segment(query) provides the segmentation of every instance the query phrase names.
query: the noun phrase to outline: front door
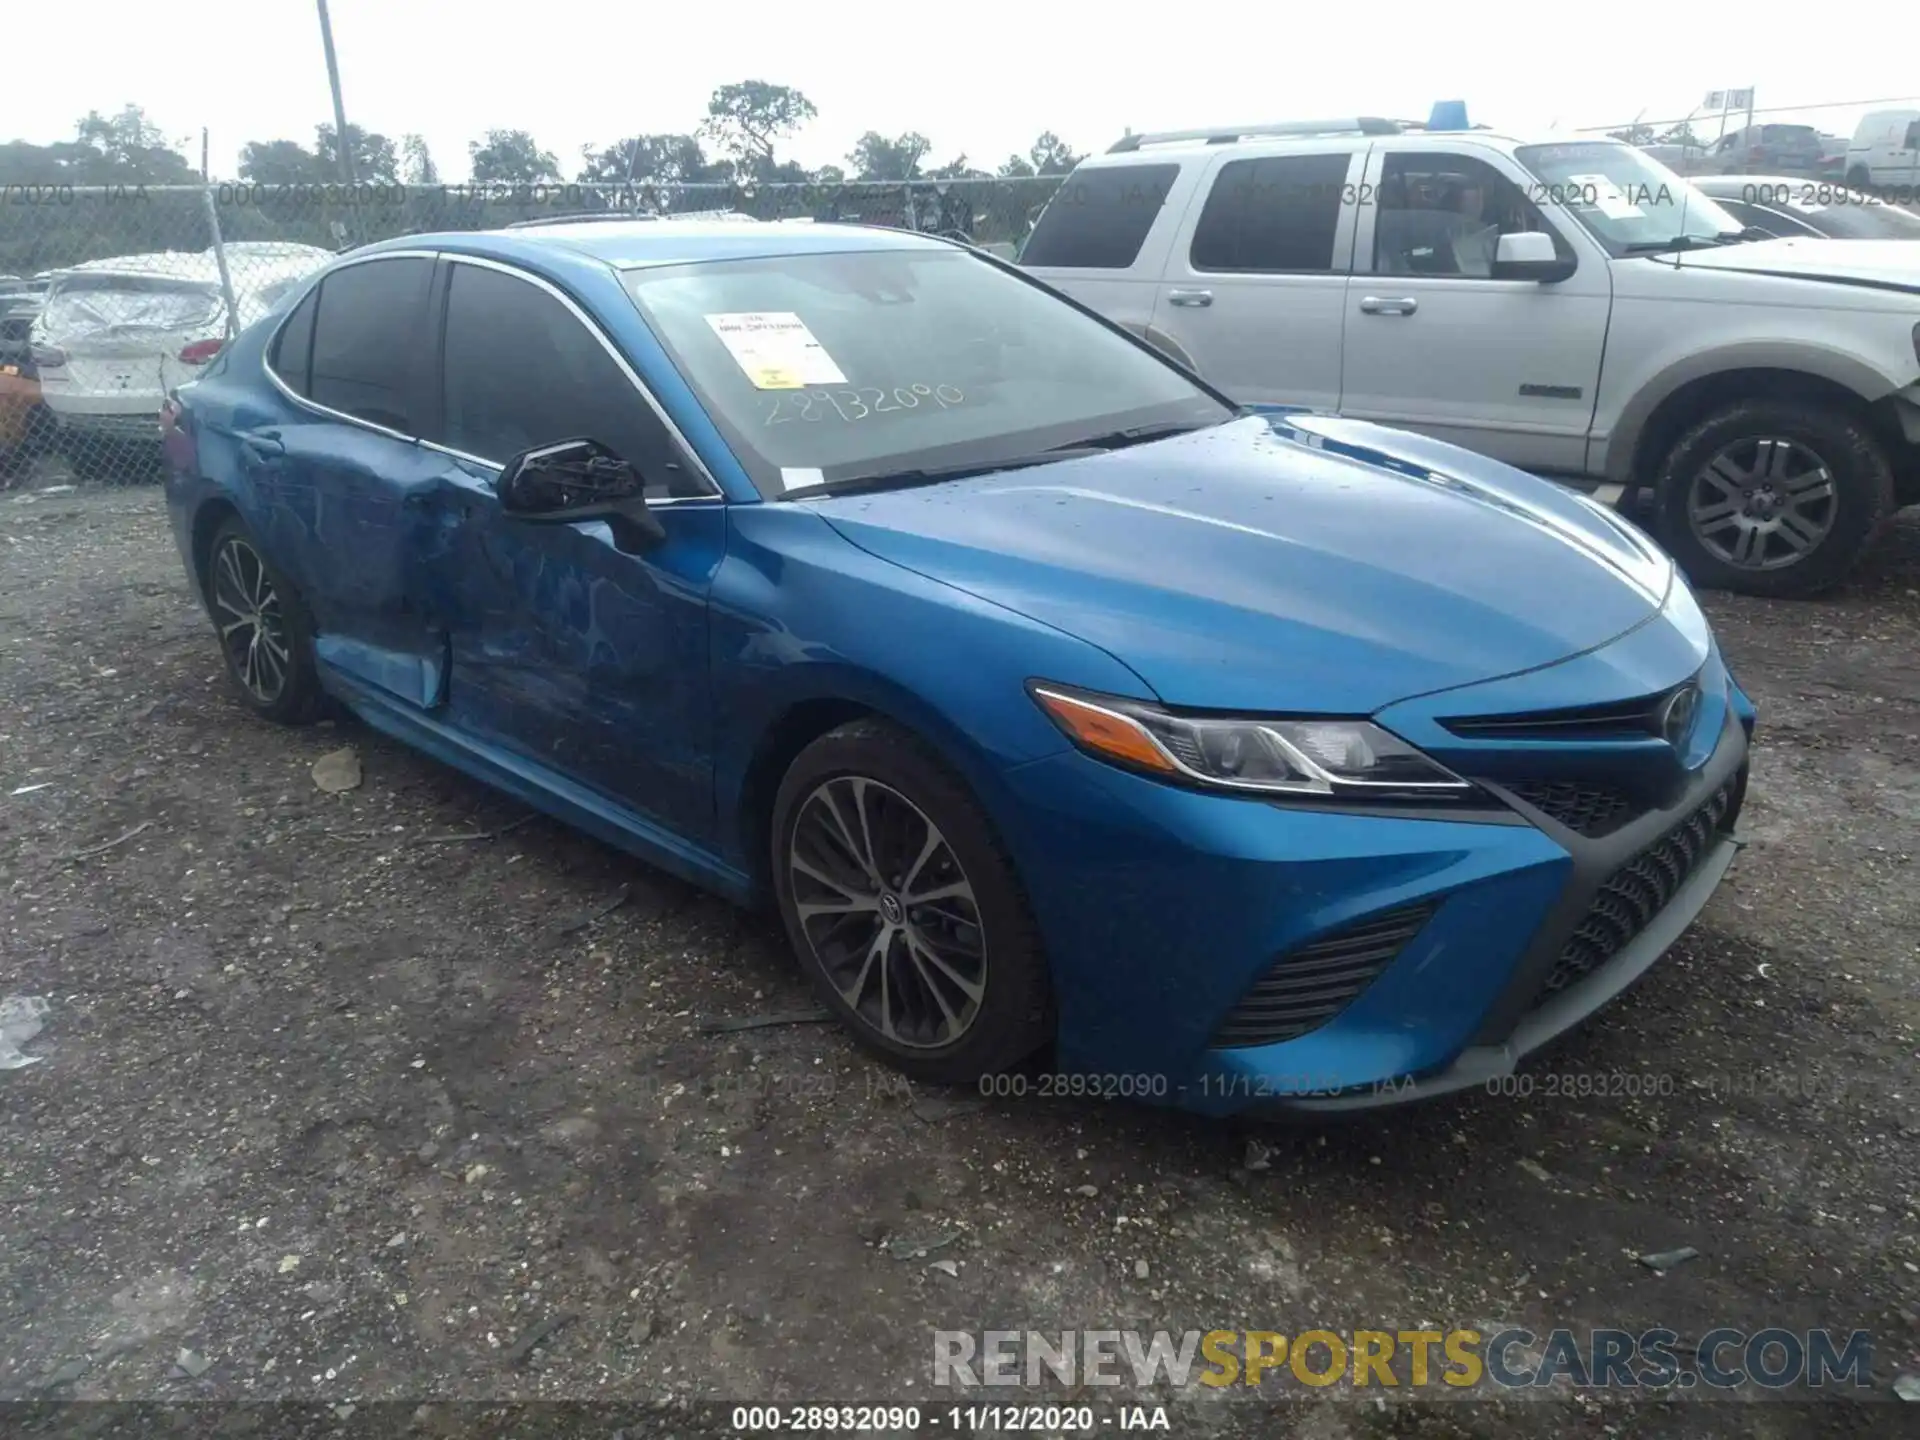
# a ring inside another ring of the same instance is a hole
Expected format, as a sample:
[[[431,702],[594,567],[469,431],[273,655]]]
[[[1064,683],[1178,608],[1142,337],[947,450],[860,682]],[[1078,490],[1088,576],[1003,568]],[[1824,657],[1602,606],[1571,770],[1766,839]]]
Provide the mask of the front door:
[[[421,499],[411,537],[420,609],[450,635],[447,721],[473,738],[514,752],[686,835],[707,834],[713,824],[707,597],[727,540],[726,509],[693,458],[681,448],[611,345],[572,302],[535,277],[494,265],[447,257],[441,418],[439,474]],[[502,462],[527,449],[579,437],[597,440],[640,468],[667,538],[633,554],[622,550],[604,521],[528,524],[502,512],[493,489]]]
[[[1362,212],[1354,273],[1347,287],[1342,347],[1340,413],[1422,432],[1533,471],[1572,473],[1583,471],[1611,304],[1610,276],[1604,257],[1576,248],[1558,228],[1572,224],[1564,215],[1549,221],[1509,178],[1478,156],[1380,146],[1370,160],[1367,192],[1377,201]],[[1494,245],[1500,232],[1545,229],[1563,255],[1578,256],[1574,275],[1555,283],[1491,278]]]

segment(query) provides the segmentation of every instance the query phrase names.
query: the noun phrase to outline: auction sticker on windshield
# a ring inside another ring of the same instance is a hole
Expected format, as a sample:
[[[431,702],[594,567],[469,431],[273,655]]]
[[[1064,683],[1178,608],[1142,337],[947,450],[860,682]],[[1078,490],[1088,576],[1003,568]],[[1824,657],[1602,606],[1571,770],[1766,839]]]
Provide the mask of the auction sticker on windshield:
[[[705,315],[706,320],[755,388],[766,390],[800,389],[810,385],[846,385],[846,377],[799,316],[792,312],[737,312]]]

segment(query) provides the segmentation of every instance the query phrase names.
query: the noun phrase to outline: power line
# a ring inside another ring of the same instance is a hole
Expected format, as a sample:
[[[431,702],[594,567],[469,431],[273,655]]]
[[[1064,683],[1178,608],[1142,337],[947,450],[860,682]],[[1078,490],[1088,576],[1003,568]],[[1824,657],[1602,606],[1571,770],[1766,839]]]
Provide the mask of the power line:
[[[1918,96],[1901,96],[1876,99],[1829,102],[1761,108],[1746,112],[1755,115],[1781,114],[1842,109],[1855,109],[1881,105],[1910,104],[1920,100]],[[1687,115],[1671,119],[1650,121],[1641,120],[1583,127],[1574,127],[1574,133],[1597,133],[1630,128],[1637,126],[1656,129],[1675,126],[1706,118],[1700,110]]]

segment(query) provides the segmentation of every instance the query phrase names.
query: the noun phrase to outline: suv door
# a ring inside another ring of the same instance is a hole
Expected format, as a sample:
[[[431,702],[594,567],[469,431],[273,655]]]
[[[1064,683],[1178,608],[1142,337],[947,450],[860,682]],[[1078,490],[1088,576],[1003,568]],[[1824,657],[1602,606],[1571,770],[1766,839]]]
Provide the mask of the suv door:
[[[348,263],[327,273],[284,321],[267,350],[267,372],[295,402],[282,422],[236,416],[239,464],[259,502],[262,537],[314,611],[317,655],[334,668],[420,707],[438,703],[445,667],[445,640],[409,607],[404,505],[442,468],[438,457],[422,450],[415,437],[430,424],[428,310],[434,257],[425,253],[386,254]]]
[[[1571,216],[1545,216],[1509,176],[1478,156],[1435,149],[1377,146],[1370,159],[1353,280],[1348,290],[1342,345],[1341,413],[1420,431],[1533,471],[1582,473],[1611,305],[1610,273],[1604,256],[1570,241]],[[1552,236],[1560,256],[1577,261],[1575,273],[1559,282],[1494,278],[1492,260],[1498,233],[1538,229]]]
[[[707,596],[726,543],[726,511],[710,478],[614,347],[573,301],[540,277],[491,261],[449,255],[445,264],[440,423],[430,442],[441,451],[437,482],[420,499],[412,539],[418,607],[451,637],[447,720],[471,738],[506,749],[686,834],[704,834],[712,824]],[[639,468],[666,538],[640,553],[622,551],[604,520],[530,524],[502,512],[494,488],[502,463],[527,449],[576,438],[596,439]]]
[[[1288,404],[1331,410],[1340,402],[1342,313],[1354,238],[1357,188],[1366,151],[1349,148],[1216,160],[1201,187],[1196,219],[1172,248],[1154,304],[1153,329],[1174,341],[1202,376],[1243,403]]]

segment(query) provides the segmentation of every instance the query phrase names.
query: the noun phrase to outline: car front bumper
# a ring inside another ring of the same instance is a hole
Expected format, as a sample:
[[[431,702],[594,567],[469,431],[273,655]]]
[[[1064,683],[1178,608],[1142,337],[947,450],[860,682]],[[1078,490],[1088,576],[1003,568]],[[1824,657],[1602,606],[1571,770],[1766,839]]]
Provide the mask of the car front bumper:
[[[1591,1016],[1656,963],[1704,906],[1732,863],[1754,710],[1714,655],[1703,669],[1715,694],[1701,720],[1700,759],[1666,800],[1602,839],[1588,840],[1510,813],[1465,820],[1311,811],[1170,787],[1068,752],[1007,771],[1023,819],[1014,845],[1047,946],[1059,1005],[1058,1072],[1046,1084],[1060,1093],[1138,1097],[1219,1115],[1250,1110],[1341,1111],[1396,1104],[1498,1082],[1524,1058]],[[1416,934],[1329,1020],[1272,1044],[1226,1043],[1220,1033],[1255,987],[1305,946],[1410,906],[1431,908]],[[1588,969],[1568,969],[1566,960],[1598,911],[1644,895],[1647,874],[1660,891],[1628,938]]]

